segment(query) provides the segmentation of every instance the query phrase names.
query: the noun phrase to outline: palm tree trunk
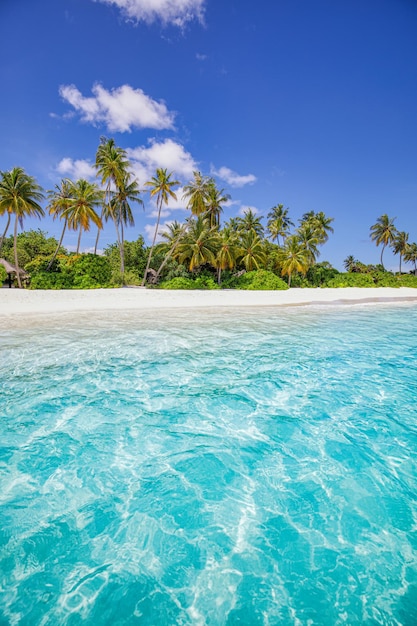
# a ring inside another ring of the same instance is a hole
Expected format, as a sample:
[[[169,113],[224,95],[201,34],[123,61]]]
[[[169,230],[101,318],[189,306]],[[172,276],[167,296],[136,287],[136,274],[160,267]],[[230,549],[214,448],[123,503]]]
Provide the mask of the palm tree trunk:
[[[79,254],[80,245],[82,232],[82,226],[80,225],[78,240],[76,253]]]
[[[157,222],[150,251],[148,257],[147,265],[145,271],[142,283],[141,287],[142,286],[144,286],[146,281],[147,274],[149,269],[155,243],[159,227],[161,211],[162,207],[162,196],[161,196],[158,203],[158,213]]]
[[[66,229],[67,225],[67,221],[65,219],[64,225],[58,245],[46,269],[47,272],[51,269],[53,262],[54,262],[62,243],[63,239]]]
[[[399,274],[401,277],[402,261],[402,255],[400,252],[400,257],[399,270]]]
[[[221,283],[221,276],[222,270],[220,266],[217,271],[217,280],[219,287]]]
[[[164,267],[168,261],[173,255],[175,251],[182,239],[186,232],[186,228],[184,228],[184,232],[178,237],[176,242],[175,243],[166,255],[159,268],[155,276],[155,280],[157,280]]]
[[[6,226],[2,236],[0,240],[0,252],[3,245],[4,240],[6,236],[10,223],[11,217],[11,213],[8,213],[8,217]]]
[[[94,254],[97,254],[97,250],[98,246],[99,238],[101,230],[101,229],[102,228],[98,227],[97,233],[94,250]],[[101,221],[103,221],[104,209],[102,209],[100,217]]]
[[[22,287],[19,268],[18,260],[17,247],[17,236],[18,220],[18,216],[16,215],[14,231],[14,256],[16,272],[18,286],[21,290]]]
[[[120,239],[120,243],[119,247],[120,251],[120,261],[121,263],[120,268],[122,276],[124,275],[125,269],[125,265],[124,244],[124,233],[123,222],[121,222],[121,226],[120,235],[121,235]]]
[[[385,270],[383,263],[383,253],[385,249],[386,246],[384,245],[381,252],[381,264],[383,268],[384,272]]]

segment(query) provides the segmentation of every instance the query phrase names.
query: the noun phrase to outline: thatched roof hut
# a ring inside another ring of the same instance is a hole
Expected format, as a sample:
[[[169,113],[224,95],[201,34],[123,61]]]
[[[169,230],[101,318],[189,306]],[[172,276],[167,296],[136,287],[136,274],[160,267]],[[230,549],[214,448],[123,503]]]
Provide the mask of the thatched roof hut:
[[[19,273],[21,277],[28,276],[28,274],[22,268],[18,268],[16,271],[16,267],[4,259],[0,258],[0,263],[5,269],[7,273],[11,275]]]

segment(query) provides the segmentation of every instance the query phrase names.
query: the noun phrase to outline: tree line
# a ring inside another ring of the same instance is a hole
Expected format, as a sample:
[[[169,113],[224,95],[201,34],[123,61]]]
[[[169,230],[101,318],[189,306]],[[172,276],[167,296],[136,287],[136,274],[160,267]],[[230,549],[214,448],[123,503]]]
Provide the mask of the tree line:
[[[247,272],[264,270],[286,279],[289,287],[295,279],[297,286],[305,286],[302,278],[327,274],[327,279],[333,279],[335,270],[327,263],[317,264],[321,249],[333,231],[333,219],[321,211],[305,213],[295,226],[283,204],[276,204],[267,214],[266,229],[262,222],[263,218],[250,209],[245,210],[243,215],[231,218],[222,225],[221,218],[224,206],[231,199],[224,189],[219,189],[212,177],[195,170],[192,180],[183,187],[183,199],[190,213],[184,222],[172,221],[160,232],[162,210],[172,199],[177,200],[176,189],[180,183],[168,169],[158,168],[154,176],[141,189],[131,170],[131,166],[126,151],[115,144],[114,140],[102,137],[94,159],[99,183],[65,178],[52,190],[45,192],[32,177],[19,167],[0,173],[0,214],[7,217],[0,247],[4,244],[11,221],[14,216],[13,255],[15,267],[20,267],[18,248],[18,228],[27,216],[43,217],[45,212],[40,203],[47,199],[46,210],[55,219],[61,219],[63,226],[60,238],[53,252],[33,266],[31,275],[35,270],[52,273],[63,272],[58,260],[64,251],[62,245],[67,230],[78,231],[76,255],[79,254],[83,231],[89,231],[93,224],[97,229],[94,253],[96,255],[101,231],[105,222],[112,221],[117,243],[110,248],[112,259],[116,250],[119,258],[118,276],[121,285],[132,281],[132,267],[126,272],[126,254],[125,227],[134,225],[133,203],[143,206],[142,196],[145,190],[156,200],[157,220],[151,244],[146,250],[142,247],[142,256],[146,251],[146,263],[135,268],[141,272],[141,285],[155,284],[174,279],[193,279],[204,273],[219,285]],[[371,237],[378,245],[382,244],[381,263],[384,249],[389,244],[400,256],[400,274],[402,260],[416,263],[415,244],[408,244],[408,234],[396,231],[391,220],[384,214],[371,229]],[[360,263],[351,256],[345,260],[346,271],[361,273]],[[18,286],[23,286],[19,272],[16,277]],[[158,233],[162,240],[157,243]]]

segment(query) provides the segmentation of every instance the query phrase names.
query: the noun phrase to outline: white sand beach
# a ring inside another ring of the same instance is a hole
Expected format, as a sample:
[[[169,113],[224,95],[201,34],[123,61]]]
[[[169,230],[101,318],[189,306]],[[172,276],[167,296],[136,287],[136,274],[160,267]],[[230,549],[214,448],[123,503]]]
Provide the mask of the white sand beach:
[[[285,291],[256,291],[222,290],[204,291],[200,290],[186,291],[156,290],[140,288],[124,288],[120,289],[76,290],[32,290],[0,289],[0,322],[3,317],[84,311],[174,309],[237,307],[278,307],[336,304],[350,304],[417,301],[417,289],[407,288],[352,288],[328,289],[324,288],[292,289]]]

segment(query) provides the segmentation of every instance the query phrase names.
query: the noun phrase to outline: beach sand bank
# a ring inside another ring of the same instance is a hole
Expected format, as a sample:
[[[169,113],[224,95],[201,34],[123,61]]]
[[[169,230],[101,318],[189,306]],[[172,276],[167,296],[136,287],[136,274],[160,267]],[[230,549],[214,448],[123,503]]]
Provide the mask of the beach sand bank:
[[[84,311],[105,311],[130,310],[212,308],[306,306],[311,305],[372,303],[417,301],[417,289],[407,288],[388,288],[292,289],[285,291],[252,291],[224,290],[204,291],[200,290],[186,291],[156,290],[140,288],[123,288],[119,289],[73,290],[36,290],[0,289],[0,319],[12,316],[17,316]]]

